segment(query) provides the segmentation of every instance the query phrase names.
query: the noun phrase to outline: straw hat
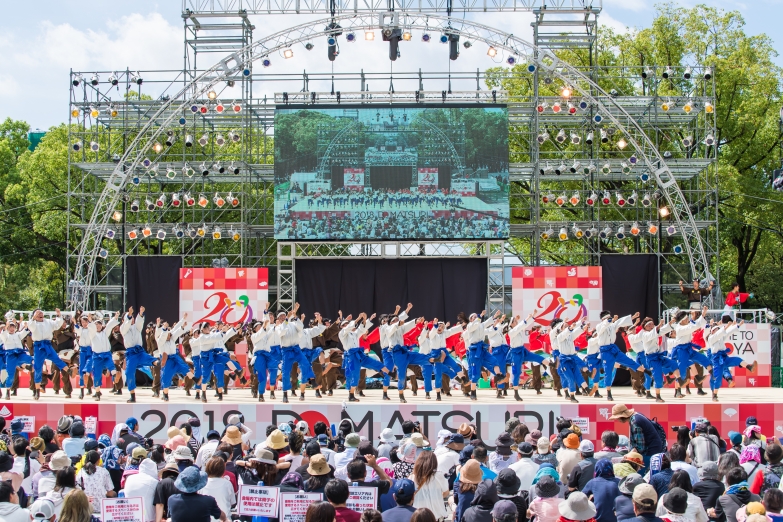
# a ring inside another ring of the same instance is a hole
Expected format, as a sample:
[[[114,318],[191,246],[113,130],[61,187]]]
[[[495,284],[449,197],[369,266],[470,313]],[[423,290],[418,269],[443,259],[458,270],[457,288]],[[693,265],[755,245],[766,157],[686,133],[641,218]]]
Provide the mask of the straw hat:
[[[274,430],[267,438],[266,443],[266,447],[276,450],[284,448],[288,444],[287,439],[283,433],[279,430]]]
[[[242,444],[241,431],[235,426],[229,426],[226,430],[224,437],[220,440],[223,442],[227,442],[233,446]]]
[[[329,473],[331,469],[325,458],[324,454],[316,454],[311,457],[307,470],[308,474],[314,476],[318,476],[325,475]]]
[[[471,459],[460,469],[460,480],[462,483],[473,484],[477,484],[482,481],[483,475],[480,464],[477,460]]]

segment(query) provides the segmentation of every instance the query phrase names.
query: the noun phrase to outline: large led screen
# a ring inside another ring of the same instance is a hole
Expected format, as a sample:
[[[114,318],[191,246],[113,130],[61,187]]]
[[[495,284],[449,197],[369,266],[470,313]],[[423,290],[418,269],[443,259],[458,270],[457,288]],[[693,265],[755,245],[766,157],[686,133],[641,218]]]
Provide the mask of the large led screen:
[[[365,106],[345,105],[277,108],[275,115],[275,203],[275,239],[315,240],[495,239],[509,237],[508,113],[505,106]]]

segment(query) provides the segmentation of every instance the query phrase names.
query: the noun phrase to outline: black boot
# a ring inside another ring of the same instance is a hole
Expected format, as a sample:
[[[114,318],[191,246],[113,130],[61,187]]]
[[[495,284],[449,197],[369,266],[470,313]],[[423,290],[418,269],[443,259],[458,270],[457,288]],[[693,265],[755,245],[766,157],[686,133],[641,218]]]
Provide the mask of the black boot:
[[[327,396],[331,396],[329,397],[333,396],[333,392],[332,390],[328,390],[327,392]]]
[[[94,395],[94,400],[97,402],[99,402],[101,398],[101,393],[100,391],[96,391]]]
[[[220,401],[224,400],[223,399],[223,394],[222,392],[218,392],[217,396],[217,400]]]
[[[359,399],[356,398],[354,394],[355,393],[349,392],[349,397],[348,401],[351,402],[359,402]]]
[[[276,399],[275,392],[272,388],[269,393],[270,395],[270,399]]]
[[[400,392],[399,394],[399,398],[401,403],[407,403],[407,400],[405,399],[404,392]]]
[[[477,399],[476,390],[471,390],[470,395],[471,400],[476,401]]]
[[[718,396],[717,392],[715,392],[713,391],[712,397],[712,401],[715,402],[719,402]]]
[[[283,395],[282,403],[287,403],[289,402],[288,397],[288,392],[284,390]]]
[[[558,389],[557,391],[556,389],[556,393],[558,397],[562,397],[563,396],[561,392],[562,391]]]
[[[660,394],[657,391],[655,399],[656,403],[661,403],[665,402],[662,398]]]
[[[508,396],[508,389],[506,388],[503,389],[503,394],[504,396]]]
[[[164,402],[168,402],[169,400],[169,398],[168,393],[164,392],[162,394],[162,399]]]
[[[191,396],[191,394],[190,389],[185,389],[186,396]]]
[[[322,396],[319,389],[317,389],[314,391],[316,399],[317,398],[322,398]]]
[[[160,392],[154,392],[152,396],[154,398],[159,398],[160,396]]]
[[[651,394],[650,390],[647,390],[646,394],[646,398],[649,399],[655,399],[655,397]]]
[[[195,399],[198,400],[200,399],[200,390],[197,390],[195,395]]]
[[[700,386],[697,391],[697,394],[701,396],[707,395],[707,394]]]
[[[607,401],[613,401],[613,399],[612,395],[611,390],[607,389]]]
[[[573,403],[577,403],[579,402],[576,398],[575,394],[572,394],[570,398],[570,402]]]
[[[514,397],[516,401],[518,401],[522,402],[523,400],[519,394],[518,390],[515,390],[514,393]]]
[[[563,390],[564,394],[566,399],[570,399],[570,395],[568,390]]]
[[[594,398],[603,398],[603,397],[596,389],[596,391],[593,395]]]
[[[7,401],[10,400],[10,389],[6,389],[6,396],[5,398]]]
[[[205,391],[201,396],[201,402],[206,404],[207,402],[207,395]]]
[[[425,395],[425,399],[431,399],[430,393],[428,392],[426,392]]]
[[[382,399],[385,400],[390,400],[389,396],[388,395],[387,391],[385,391],[384,390]]]
[[[441,392],[436,392],[436,401],[439,402],[441,401]]]
[[[688,386],[685,387],[686,393],[688,395],[690,395],[691,394],[690,387]]]
[[[84,388],[80,389],[80,400],[83,400],[84,398],[84,389],[82,389]]]
[[[361,397],[365,397],[365,395],[363,391],[364,390],[358,390],[358,395]]]
[[[412,394],[415,396],[417,396],[417,389],[413,389],[412,387]]]
[[[262,394],[258,394],[258,402],[265,402],[264,395]]]
[[[292,396],[296,396],[297,394],[296,395],[296,390],[292,388],[291,390],[291,394]]]
[[[256,390],[252,392],[252,398],[257,398],[258,396],[258,391]]]
[[[305,401],[305,392],[301,391],[299,395],[299,400],[301,401]]]
[[[502,390],[498,389],[496,394],[496,398],[498,399],[502,399],[504,398]]]
[[[130,399],[129,399],[125,402],[130,403],[136,403],[136,401],[135,392],[130,392]]]

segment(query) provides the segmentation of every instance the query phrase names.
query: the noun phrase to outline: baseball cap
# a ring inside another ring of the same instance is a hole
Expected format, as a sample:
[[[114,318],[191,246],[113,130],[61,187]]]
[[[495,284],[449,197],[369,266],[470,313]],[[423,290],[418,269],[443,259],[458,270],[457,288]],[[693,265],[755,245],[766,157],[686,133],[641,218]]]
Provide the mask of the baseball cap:
[[[548,438],[547,440],[547,438],[543,436],[539,438],[537,442],[537,446],[539,453],[548,453],[550,448],[550,443]]]
[[[444,445],[455,444],[463,444],[463,446],[465,442],[463,434],[458,433],[451,433],[446,437],[444,441]]]
[[[54,504],[52,501],[45,498],[40,498],[33,503],[29,510],[30,515],[33,517],[33,520],[50,520],[56,513]]]
[[[518,445],[517,449],[518,453],[525,455],[531,455],[534,451],[534,446],[527,442],[523,442]]]
[[[758,422],[756,417],[754,416],[749,416],[746,420],[745,422],[746,426],[758,425]]]
[[[635,486],[632,494],[632,498],[635,503],[647,507],[652,507],[656,505],[658,500],[658,496],[655,489],[651,484],[643,483]]]
[[[207,440],[218,439],[222,438],[221,437],[219,432],[215,430],[209,430],[206,435]]]
[[[398,500],[405,500],[413,498],[415,491],[415,485],[411,480],[407,479],[401,479],[396,481],[396,485],[393,491],[394,494]]]
[[[319,434],[317,437],[318,444],[321,446],[327,446],[328,444],[328,438],[326,434]]]
[[[591,441],[587,440],[582,440],[579,446],[579,451],[582,453],[593,453],[594,451],[594,445]]]
[[[351,433],[346,436],[345,441],[345,446],[348,447],[357,448],[359,445],[361,441],[359,435],[355,433]]]
[[[491,514],[493,518],[498,519],[505,515],[511,515],[518,516],[518,511],[516,505],[512,501],[508,500],[500,500],[494,504],[494,506],[492,509]]]

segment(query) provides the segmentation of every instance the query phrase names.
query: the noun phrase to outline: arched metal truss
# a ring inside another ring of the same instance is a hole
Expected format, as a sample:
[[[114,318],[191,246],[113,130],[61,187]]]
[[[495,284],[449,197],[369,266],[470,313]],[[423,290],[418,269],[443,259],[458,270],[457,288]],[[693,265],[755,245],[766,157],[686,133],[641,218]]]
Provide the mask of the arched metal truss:
[[[656,181],[671,210],[671,215],[683,239],[683,245],[694,277],[708,278],[708,261],[699,231],[686,199],[664,158],[636,120],[617,102],[586,76],[551,52],[515,36],[475,22],[443,16],[404,12],[379,14],[349,14],[313,21],[284,30],[260,40],[221,60],[168,99],[144,125],[116,165],[98,199],[80,245],[73,277],[75,286],[87,290],[73,294],[72,301],[75,306],[87,307],[90,285],[100,248],[100,240],[108,228],[110,217],[132,175],[145,160],[156,162],[158,154],[153,151],[153,144],[191,105],[207,99],[207,93],[217,85],[238,80],[252,74],[252,63],[266,57],[276,58],[276,54],[297,44],[336,34],[381,30],[393,27],[419,30],[435,34],[458,35],[462,41],[481,42],[493,47],[501,54],[515,57],[517,61],[531,63],[571,88],[575,94],[589,103],[592,113],[603,118],[595,124],[612,126],[626,139],[628,156],[635,155],[638,160],[637,165],[647,169]]]

